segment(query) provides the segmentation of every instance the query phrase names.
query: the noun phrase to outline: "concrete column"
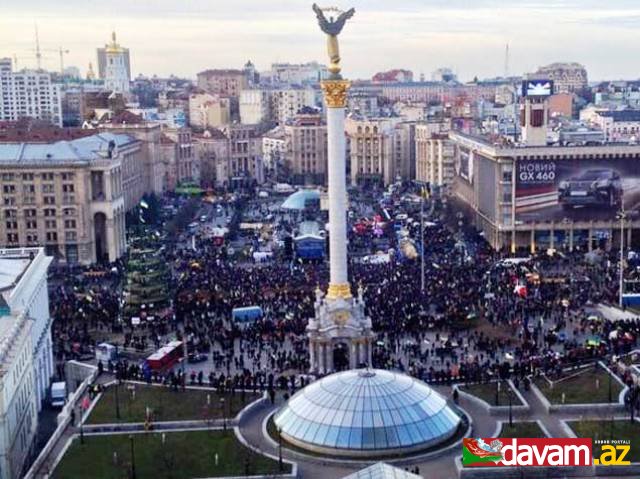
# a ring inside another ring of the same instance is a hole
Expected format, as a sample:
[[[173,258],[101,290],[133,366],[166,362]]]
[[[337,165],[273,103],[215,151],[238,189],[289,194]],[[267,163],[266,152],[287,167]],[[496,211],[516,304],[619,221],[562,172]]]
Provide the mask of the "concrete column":
[[[572,252],[573,252],[574,244],[574,231],[573,227],[571,227],[568,232],[569,236],[569,251]]]
[[[372,349],[371,338],[367,338],[366,340],[367,358],[367,365],[372,368]]]
[[[115,233],[116,229],[115,224],[115,218],[107,218],[106,223],[106,236],[107,248],[109,257],[109,261],[113,261],[117,258],[116,250],[116,246],[117,238]]]
[[[530,251],[533,254],[535,254],[536,249],[535,236],[535,229],[532,229],[531,232]]]
[[[309,347],[310,361],[310,372],[313,372],[312,373],[317,371],[316,356],[316,344],[314,341],[310,341]]]
[[[327,370],[328,372],[332,372],[334,371],[333,352],[333,345],[332,343],[328,343],[327,348]]]
[[[351,346],[351,350],[349,360],[350,365],[350,369],[354,369],[357,367],[358,363],[358,343],[353,340],[352,339]]]
[[[347,202],[346,191],[346,181],[344,119],[344,107],[328,107],[327,112],[328,152],[328,191],[330,235],[330,284],[339,285],[347,283],[346,218],[346,206]]]
[[[361,364],[367,362],[367,344],[366,340],[363,340],[359,345],[359,361]]]
[[[324,374],[326,373],[328,369],[327,352],[327,345],[326,343],[322,343],[321,350],[321,355],[322,359],[321,362],[321,373]]]

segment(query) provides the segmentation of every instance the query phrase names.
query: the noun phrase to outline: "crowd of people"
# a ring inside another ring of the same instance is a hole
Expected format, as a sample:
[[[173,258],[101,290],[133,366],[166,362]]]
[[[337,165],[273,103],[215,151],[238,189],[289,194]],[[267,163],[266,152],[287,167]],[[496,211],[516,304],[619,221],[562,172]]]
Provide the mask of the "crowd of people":
[[[424,234],[424,267],[419,259],[395,258],[384,264],[366,264],[352,257],[349,265],[350,281],[354,290],[363,287],[367,315],[371,318],[376,337],[372,366],[399,369],[428,381],[481,380],[510,374],[522,379],[528,374],[541,371],[550,372],[566,364],[627,352],[637,345],[640,319],[608,321],[590,311],[593,304],[616,301],[617,263],[603,253],[596,262],[580,251],[551,257],[541,253],[521,262],[507,262],[503,254],[491,251],[482,237],[472,228],[447,221],[446,211],[431,207],[432,217]],[[173,315],[134,327],[121,320],[123,263],[106,266],[100,276],[86,270],[50,285],[56,349],[61,360],[94,347],[98,337],[108,337],[124,349],[134,344],[147,349],[156,348],[172,337],[187,341],[188,350],[209,355],[205,367],[166,374],[147,373],[133,360],[110,365],[123,378],[133,377],[173,384],[193,383],[267,389],[274,385],[296,389],[306,377],[308,362],[306,330],[308,319],[314,315],[315,288],[326,289],[329,276],[328,264],[308,264],[277,256],[267,262],[256,264],[228,258],[226,250],[203,240],[193,250],[168,241],[160,254],[170,269]],[[264,315],[255,321],[242,323],[232,321],[234,307],[259,306]],[[391,222],[384,231],[387,241],[396,247]],[[420,238],[420,230],[412,232],[415,242]]]

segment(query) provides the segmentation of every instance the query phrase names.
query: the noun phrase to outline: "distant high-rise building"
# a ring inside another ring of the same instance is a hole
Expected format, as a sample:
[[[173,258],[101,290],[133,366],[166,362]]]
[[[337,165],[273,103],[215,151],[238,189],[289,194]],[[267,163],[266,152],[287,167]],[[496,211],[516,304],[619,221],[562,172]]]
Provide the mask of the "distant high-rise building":
[[[323,122],[320,112],[311,108],[307,108],[302,111],[290,122],[284,127],[288,148],[286,160],[287,165],[296,183],[301,182],[319,184],[324,184],[326,179],[328,162],[327,126]]]
[[[17,72],[12,71],[11,59],[3,57],[0,61],[0,120],[13,121],[26,117],[43,120],[62,127],[61,93],[59,85],[52,83],[51,76],[48,72],[41,70],[24,70]]]
[[[585,67],[578,63],[553,63],[539,68],[535,74],[535,76],[540,78],[544,77],[548,78],[554,82],[554,86],[553,93],[567,93],[582,92],[588,88],[588,75]]]
[[[112,34],[112,42],[97,50],[99,78],[104,80],[104,85],[106,89],[121,93],[128,93],[130,89],[131,72],[130,69],[130,56],[129,49],[123,47],[117,43],[115,31]]]

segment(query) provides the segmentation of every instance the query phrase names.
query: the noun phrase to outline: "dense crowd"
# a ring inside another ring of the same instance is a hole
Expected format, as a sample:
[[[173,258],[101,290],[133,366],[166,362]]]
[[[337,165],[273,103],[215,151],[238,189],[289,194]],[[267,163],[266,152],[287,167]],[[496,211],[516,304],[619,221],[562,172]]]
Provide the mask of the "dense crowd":
[[[578,251],[551,257],[544,254],[522,262],[509,262],[499,253],[492,252],[476,231],[463,225],[448,225],[438,209],[425,231],[424,259],[425,283],[422,289],[420,260],[395,259],[385,264],[366,264],[352,258],[349,264],[352,288],[363,287],[367,312],[377,335],[372,366],[400,369],[429,381],[480,380],[511,374],[520,379],[536,371],[552,372],[566,364],[598,358],[610,353],[621,354],[636,346],[640,327],[638,319],[612,322],[593,315],[589,308],[596,303],[616,301],[617,262],[603,254],[595,260]],[[123,264],[108,265],[100,275],[85,271],[51,284],[51,300],[57,351],[60,359],[82,353],[94,346],[96,336],[111,337],[122,349],[155,349],[171,337],[187,340],[188,351],[208,354],[209,373],[198,371],[165,374],[145,373],[135,361],[108,365],[123,378],[133,377],[176,384],[193,383],[229,387],[267,388],[274,384],[295,388],[308,369],[306,326],[314,311],[314,289],[327,287],[328,268],[327,264],[306,264],[281,257],[259,264],[229,260],[224,249],[201,241],[195,250],[168,243],[161,253],[171,272],[173,315],[134,327],[123,322],[119,310]],[[259,305],[265,315],[255,322],[241,323],[232,321],[233,308]],[[385,236],[391,246],[396,247],[393,229],[388,226]],[[413,224],[412,236],[419,242],[420,233]],[[371,237],[359,244],[372,244]]]

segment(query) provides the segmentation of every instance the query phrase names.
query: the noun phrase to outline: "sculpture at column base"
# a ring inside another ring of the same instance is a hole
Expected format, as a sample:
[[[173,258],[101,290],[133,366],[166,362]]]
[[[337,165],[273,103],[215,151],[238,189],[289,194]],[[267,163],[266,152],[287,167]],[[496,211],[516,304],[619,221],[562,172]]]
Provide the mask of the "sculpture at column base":
[[[310,348],[318,347],[319,344],[325,344],[328,348],[327,354],[332,356],[336,347],[341,344],[346,346],[350,369],[366,366],[371,366],[372,347],[375,336],[372,330],[371,320],[365,315],[364,304],[360,297],[330,297],[328,293],[325,297],[316,296],[315,309],[315,317],[309,320],[307,331]],[[328,365],[334,366],[332,358],[323,358],[320,351],[315,351],[310,354],[310,374],[325,374],[335,372]],[[360,345],[355,348],[358,352],[354,354],[354,345]]]
[[[330,284],[328,288],[327,295],[327,299],[334,299],[341,298],[348,299],[352,297],[350,283],[345,283],[343,284]]]

